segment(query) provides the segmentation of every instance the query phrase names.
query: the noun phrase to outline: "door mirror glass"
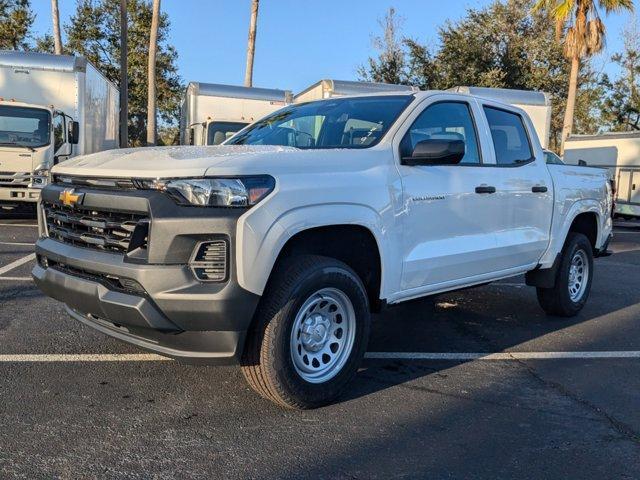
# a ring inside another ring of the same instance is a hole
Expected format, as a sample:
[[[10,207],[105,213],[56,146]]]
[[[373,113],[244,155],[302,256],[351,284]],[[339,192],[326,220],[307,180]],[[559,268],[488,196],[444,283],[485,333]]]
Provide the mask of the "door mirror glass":
[[[465,154],[465,144],[463,140],[437,139],[429,139],[420,141],[416,144],[410,156],[402,159],[404,165],[455,165],[461,162]]]
[[[60,114],[55,114],[53,120],[53,126],[54,148],[54,153],[57,153],[62,145],[64,145],[66,141],[65,122],[64,116]]]
[[[69,143],[75,145],[79,144],[79,123],[76,121],[72,121],[69,125],[70,128],[69,133]]]

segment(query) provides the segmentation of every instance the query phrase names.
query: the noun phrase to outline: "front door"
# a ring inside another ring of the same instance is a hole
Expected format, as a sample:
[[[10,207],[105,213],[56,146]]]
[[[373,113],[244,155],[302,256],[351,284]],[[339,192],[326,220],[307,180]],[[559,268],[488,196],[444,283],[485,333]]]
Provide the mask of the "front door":
[[[465,155],[459,165],[417,166],[399,165],[404,197],[403,264],[401,290],[405,292],[415,289],[420,292],[442,289],[494,271],[494,257],[496,253],[495,231],[498,227],[499,198],[495,193],[496,181],[496,169],[484,165],[474,117],[481,113],[475,103],[451,99],[432,102],[419,113],[399,142],[400,157],[410,155],[418,141],[433,139],[463,140],[465,144]]]

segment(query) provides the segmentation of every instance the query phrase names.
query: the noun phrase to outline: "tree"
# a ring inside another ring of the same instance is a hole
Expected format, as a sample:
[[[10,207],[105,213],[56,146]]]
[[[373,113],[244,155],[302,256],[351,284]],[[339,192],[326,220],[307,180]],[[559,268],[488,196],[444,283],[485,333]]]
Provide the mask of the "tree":
[[[399,37],[403,21],[402,19],[397,17],[395,10],[392,6],[386,13],[384,18],[377,21],[382,31],[382,35],[372,36],[372,43],[375,49],[379,51],[378,58],[369,57],[367,66],[361,66],[358,70],[358,74],[363,80],[384,83],[398,84],[406,83],[407,79],[405,56],[402,41]]]
[[[148,63],[148,91],[147,114],[147,145],[155,145],[157,136],[156,121],[156,67],[157,45],[160,9],[160,0],[153,0],[153,5],[152,20],[150,32]]]
[[[258,11],[259,7],[259,0],[252,0],[249,32],[248,37],[247,56],[245,76],[244,85],[247,87],[251,87],[253,83],[253,69],[255,49]]]
[[[633,0],[538,0],[533,11],[544,11],[548,13],[550,18],[555,21],[557,40],[563,40],[564,54],[571,62],[571,67],[562,134],[561,152],[562,154],[565,139],[572,133],[573,127],[574,115],[578,86],[578,79],[581,61],[601,51],[605,40],[605,27],[598,13],[598,7],[608,13],[621,10],[633,10]]]
[[[28,42],[30,29],[36,17],[31,10],[29,0],[0,0],[0,49],[19,50],[26,50],[29,46]]]
[[[120,84],[120,0],[79,0],[74,14],[65,28],[67,36],[67,47],[70,52],[83,55],[100,69],[113,83]],[[127,0],[128,25],[127,29],[128,37],[127,62],[128,66],[128,134],[130,146],[145,146],[147,139],[148,78],[149,42],[153,13],[152,4],[147,0]],[[170,24],[166,13],[160,13],[158,17],[158,27],[156,61],[156,104],[161,120],[167,125],[176,125],[179,115],[179,105],[182,89],[181,80],[177,72],[177,54],[175,48],[167,42]]]
[[[621,68],[621,74],[612,82],[606,74],[603,77],[602,83],[607,92],[602,107],[602,120],[611,131],[625,131],[640,130],[640,26],[635,19],[624,28],[623,35],[624,49],[622,53],[617,53],[612,56],[612,60]]]
[[[58,0],[51,0],[52,15],[53,33],[54,47],[54,51],[56,55],[62,55],[63,51],[61,36],[59,15]]]
[[[422,44],[417,40],[402,37],[400,31],[396,27],[396,38],[402,38],[400,50],[404,58],[391,61],[383,61],[387,56],[380,55],[368,68],[361,68],[360,78],[381,81],[384,77],[377,75],[382,71],[390,71],[393,64],[402,65],[395,77],[395,83],[415,85],[423,89],[444,89],[462,85],[507,88],[545,91],[551,95],[552,104],[551,139],[550,146],[557,150],[560,142],[560,135],[568,85],[569,68],[560,45],[555,40],[555,30],[544,14],[538,12],[532,13],[533,0],[509,0],[494,2],[480,9],[469,9],[461,19],[455,22],[447,22],[438,29],[438,36],[435,48]],[[579,75],[582,88],[577,100],[576,113],[576,129],[585,133],[597,130],[596,116],[601,88],[597,83],[589,62],[582,62]]]

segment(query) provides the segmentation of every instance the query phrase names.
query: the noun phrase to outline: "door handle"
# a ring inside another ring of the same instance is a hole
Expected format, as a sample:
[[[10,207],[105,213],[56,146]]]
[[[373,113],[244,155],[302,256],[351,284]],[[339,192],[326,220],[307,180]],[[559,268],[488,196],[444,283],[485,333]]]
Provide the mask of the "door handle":
[[[479,194],[492,194],[496,192],[496,188],[492,186],[480,185],[482,186],[478,186],[475,188],[475,192]]]
[[[534,193],[544,193],[548,191],[548,188],[545,186],[533,186],[531,190]]]

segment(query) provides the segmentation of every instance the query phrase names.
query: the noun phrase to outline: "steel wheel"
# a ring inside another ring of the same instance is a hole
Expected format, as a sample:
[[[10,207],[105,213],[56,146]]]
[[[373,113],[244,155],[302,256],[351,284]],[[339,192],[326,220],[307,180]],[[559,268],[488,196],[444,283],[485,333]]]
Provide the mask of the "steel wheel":
[[[328,381],[340,372],[349,357],[353,347],[356,327],[356,321],[354,309],[352,303],[346,294],[335,288],[324,288],[314,293],[306,300],[297,313],[292,327],[290,344],[293,363],[298,374],[306,381],[312,383],[322,383]]]
[[[589,275],[589,264],[586,252],[580,249],[575,252],[571,261],[568,280],[568,284],[569,296],[573,302],[578,302],[582,297],[587,287]]]

